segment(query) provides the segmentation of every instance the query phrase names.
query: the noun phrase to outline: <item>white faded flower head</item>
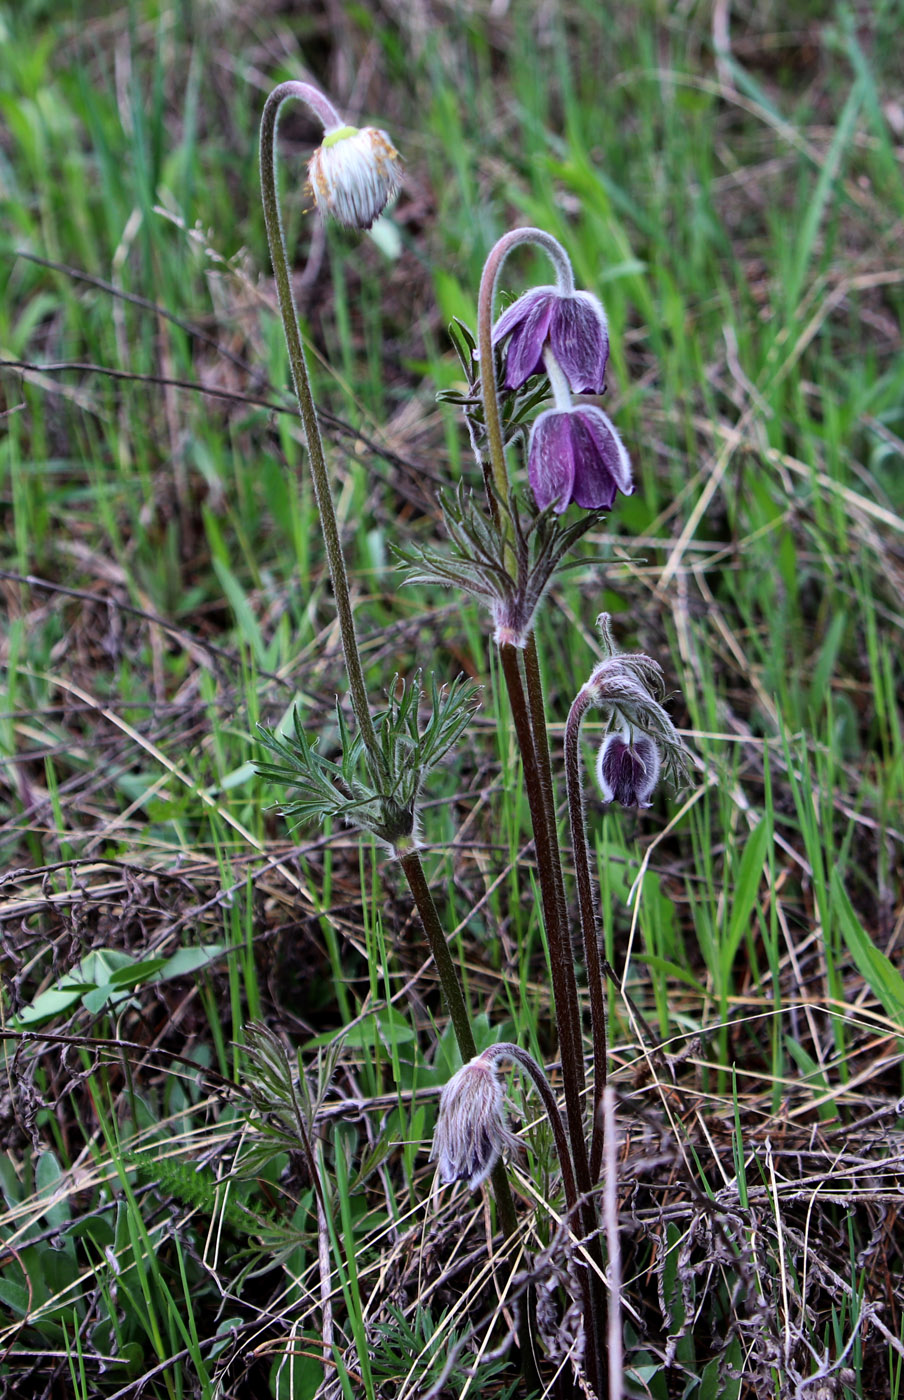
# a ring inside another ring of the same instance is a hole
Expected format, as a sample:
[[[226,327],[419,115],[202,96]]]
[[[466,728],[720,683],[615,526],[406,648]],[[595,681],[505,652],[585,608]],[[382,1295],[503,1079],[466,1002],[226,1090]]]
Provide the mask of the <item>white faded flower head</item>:
[[[441,1178],[446,1184],[465,1179],[473,1192],[489,1176],[503,1152],[517,1152],[520,1148],[519,1140],[508,1128],[505,1117],[503,1086],[493,1061],[478,1055],[456,1072],[442,1090],[430,1160],[437,1160]]]
[[[401,187],[401,161],[386,132],[372,127],[360,128],[342,126],[326,132],[322,144],[315,152],[308,165],[309,185],[315,201],[322,214],[331,216],[345,227],[364,230],[369,229]]]

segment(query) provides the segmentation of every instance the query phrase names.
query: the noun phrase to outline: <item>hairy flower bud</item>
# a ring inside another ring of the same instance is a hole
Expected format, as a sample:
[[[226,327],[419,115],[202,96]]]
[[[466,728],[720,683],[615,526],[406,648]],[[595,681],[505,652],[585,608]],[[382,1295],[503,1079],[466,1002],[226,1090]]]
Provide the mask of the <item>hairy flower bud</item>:
[[[637,735],[631,739],[612,733],[604,740],[597,759],[597,777],[606,803],[616,802],[625,807],[650,807],[649,798],[657,782],[660,770],[660,757],[655,743],[647,736]]]
[[[676,729],[664,706],[667,697],[664,676],[659,663],[644,653],[622,653],[617,650],[612,636],[609,615],[604,613],[597,618],[605,657],[595,667],[580,694],[605,713],[607,733],[598,757],[597,773],[606,803],[616,801],[625,806],[649,806],[648,798],[661,774],[681,787],[688,779],[688,754]]]
[[[318,207],[324,215],[330,215],[347,228],[368,230],[398,191],[401,184],[401,161],[386,132],[372,127],[358,128],[343,126],[326,132],[322,143],[308,164],[309,186]]]
[[[519,1139],[507,1128],[504,1107],[504,1091],[495,1066],[485,1054],[472,1059],[454,1074],[442,1090],[431,1155],[438,1163],[441,1179],[447,1183],[465,1179],[473,1192],[490,1174],[503,1152],[514,1152],[520,1149]]]

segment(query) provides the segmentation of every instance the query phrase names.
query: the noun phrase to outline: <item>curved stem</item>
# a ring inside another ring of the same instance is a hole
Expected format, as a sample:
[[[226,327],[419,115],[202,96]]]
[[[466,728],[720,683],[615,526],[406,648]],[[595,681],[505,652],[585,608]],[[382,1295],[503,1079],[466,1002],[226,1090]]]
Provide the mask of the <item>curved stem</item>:
[[[481,1055],[482,1059],[492,1061],[504,1059],[515,1061],[530,1077],[541,1098],[551,1126],[560,1163],[567,1206],[571,1213],[577,1212],[579,1199],[564,1122],[552,1089],[544,1072],[532,1055],[517,1044],[508,1042],[500,1042],[490,1046]]]
[[[292,81],[278,85],[267,98],[261,123],[260,142],[261,181],[264,216],[291,370],[309,451],[315,500],[323,531],[349,681],[351,703],[373,773],[385,778],[385,766],[370,712],[356,634],[347,575],[316,410],[310,384],[291,283],[276,183],[276,150],[278,114],[285,99],[300,99],[314,111],[328,132],[345,125],[328,99],[310,84]],[[463,993],[418,853],[414,849],[399,856],[430,944],[463,1060],[473,1059],[476,1049]],[[515,1205],[504,1167],[500,1161],[491,1175],[501,1224],[506,1237],[517,1233]],[[539,1389],[532,1348],[527,1309],[523,1311],[521,1332],[522,1362],[529,1390]]]
[[[455,968],[435,903],[417,850],[396,853],[405,875],[430,946],[439,977],[446,1006],[452,1022],[463,1063],[473,1059],[477,1053],[460,979]],[[505,1166],[500,1159],[492,1170],[491,1178],[501,1227],[506,1238],[514,1238],[518,1230],[516,1210]],[[533,1351],[533,1342],[529,1320],[532,1303],[528,1298],[522,1311],[519,1339],[522,1366],[529,1392],[539,1385]]]
[[[579,1202],[581,1221],[591,1259],[601,1268],[601,1250],[591,1195],[591,1183],[580,1096],[584,1083],[580,1015],[571,949],[558,838],[541,678],[533,633],[523,650],[529,709],[527,705],[516,650],[505,643],[499,649],[522,756],[541,881],[545,925],[548,933],[561,1052],[567,1116],[577,1185],[583,1197]],[[482,273],[478,303],[478,348],[481,365],[481,391],[493,486],[503,505],[508,503],[510,491],[492,345],[493,306],[499,273],[506,256],[518,245],[531,242],[545,250],[555,264],[557,289],[566,295],[574,290],[572,267],[561,245],[545,231],[530,228],[508,232],[492,249]],[[586,1300],[585,1311],[592,1382],[601,1400],[607,1388],[607,1363],[598,1323],[605,1317],[606,1301],[600,1278],[594,1270],[581,1288]],[[491,495],[489,509],[503,532],[507,523],[500,520]]]
[[[526,704],[516,649],[503,643],[499,650],[521,753],[535,838],[546,929],[549,940],[555,1002],[558,1019],[567,1115],[577,1177],[582,1192],[590,1187],[580,1096],[584,1085],[580,1021],[554,815],[550,829],[550,803],[545,798],[536,725]],[[493,307],[499,272],[510,251],[524,243],[542,247],[554,263],[558,288],[564,292],[574,291],[573,273],[565,251],[551,235],[533,227],[508,232],[493,247],[483,269],[478,300],[478,343],[481,366],[481,390],[494,489],[504,506],[510,494],[492,346]],[[546,751],[545,720],[541,741]]]
[[[592,701],[591,693],[584,686],[571,706],[565,728],[565,775],[585,959],[590,996],[594,1057],[593,1109],[590,1161],[591,1180],[598,1180],[602,1157],[603,1139],[602,1099],[607,1080],[606,994],[603,982],[601,956],[597,930],[597,916],[584,814],[580,752],[580,736],[582,720]]]
[[[302,81],[292,80],[278,85],[270,95],[270,100],[274,100],[277,107],[287,98],[294,98],[305,103],[323,125],[325,133],[344,127],[345,122],[333,104],[322,91],[313,85]]]
[[[322,525],[348,677],[351,702],[372,771],[383,776],[384,764],[370,713],[357,640],[346,569],[324,455],[323,442],[310,385],[291,284],[276,184],[276,148],[278,113],[284,101],[292,97],[304,101],[326,124],[342,126],[341,119],[327,99],[308,84],[288,81],[276,87],[267,99],[262,117],[260,154],[262,197],[266,228],[293,379],[309,452],[316,505]]]
[[[463,1062],[467,1063],[478,1054],[460,979],[456,970],[434,900],[417,849],[396,854],[407,880],[430,947],[439,978],[446,1007],[451,1020]],[[492,1176],[502,1227],[507,1236],[513,1234],[517,1227],[514,1204],[504,1167],[499,1163]]]
[[[529,227],[511,231],[498,240],[489,254],[482,273],[478,299],[478,347],[481,369],[481,388],[490,459],[495,489],[501,500],[507,502],[509,494],[509,485],[495,376],[492,341],[493,307],[499,274],[506,258],[515,247],[529,243],[541,247],[555,264],[557,290],[567,294],[574,291],[573,271],[567,255],[557,240],[543,230]]]

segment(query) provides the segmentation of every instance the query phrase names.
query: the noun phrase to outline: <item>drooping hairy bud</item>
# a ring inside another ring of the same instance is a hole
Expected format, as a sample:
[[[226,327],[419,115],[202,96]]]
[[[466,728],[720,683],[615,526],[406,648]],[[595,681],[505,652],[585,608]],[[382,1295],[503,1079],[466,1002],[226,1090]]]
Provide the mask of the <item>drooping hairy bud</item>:
[[[347,228],[365,230],[371,227],[401,186],[401,161],[386,132],[373,127],[359,128],[345,126],[327,131],[321,145],[314,153],[308,165],[309,186],[319,210]]]
[[[508,1128],[505,1117],[504,1092],[496,1067],[487,1052],[472,1059],[454,1074],[442,1090],[430,1160],[437,1160],[441,1178],[446,1184],[465,1179],[473,1192],[489,1176],[503,1152],[517,1152],[520,1147],[519,1139]]]
[[[687,780],[689,755],[663,703],[667,697],[663,672],[658,662],[644,653],[620,653],[615,647],[608,614],[601,614],[598,623],[606,656],[594,669],[582,690],[586,702],[604,711],[609,729],[599,753],[597,774],[606,802],[616,801],[625,806],[649,806],[648,799],[661,773],[679,786]]]
[[[659,752],[654,742],[646,736],[638,735],[631,739],[619,734],[609,734],[601,745],[597,761],[597,777],[606,803],[616,802],[625,807],[650,807],[649,798],[658,780],[660,769]]]

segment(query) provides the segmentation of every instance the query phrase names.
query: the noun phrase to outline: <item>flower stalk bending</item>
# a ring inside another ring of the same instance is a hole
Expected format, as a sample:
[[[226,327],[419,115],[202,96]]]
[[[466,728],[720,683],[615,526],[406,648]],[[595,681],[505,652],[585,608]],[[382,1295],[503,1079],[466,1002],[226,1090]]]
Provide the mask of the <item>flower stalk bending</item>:
[[[648,798],[661,770],[660,749],[665,755],[665,767],[679,783],[686,772],[686,752],[662,702],[665,698],[664,676],[658,662],[643,653],[620,654],[615,647],[608,613],[597,619],[605,655],[572,703],[565,729],[565,775],[583,942],[590,994],[594,1053],[594,1107],[589,1169],[594,1183],[598,1180],[603,1153],[602,1101],[607,1079],[606,998],[603,955],[600,948],[590,851],[586,832],[580,748],[581,724],[590,706],[602,708],[610,730],[601,747],[597,766],[605,801],[628,806],[649,806]]]
[[[290,80],[277,86],[267,98],[262,119],[260,155],[262,199],[266,228],[293,380],[308,447],[316,505],[323,531],[353,709],[374,778],[383,776],[382,757],[370,712],[354,621],[347,574],[330,487],[318,417],[313,399],[291,283],[276,183],[276,149],[278,114],[287,99],[301,99],[329,128],[343,125],[331,103],[310,84]]]
[[[347,127],[326,97],[310,84],[290,80],[276,87],[266,101],[261,126],[261,185],[265,222],[293,379],[309,451],[316,505],[323,530],[350,690],[351,702],[370,775],[378,797],[399,786],[396,766],[377,732],[369,706],[354,621],[345,562],[291,284],[276,182],[276,144],[279,111],[286,99],[302,100],[323,123],[328,137],[310,165],[311,183],[316,202],[346,225],[368,228],[397,187],[396,154],[384,133],[369,128],[359,133]],[[393,805],[379,799],[368,826],[389,843],[402,866],[431,949],[446,1005],[463,1059],[473,1058],[476,1048],[463,992],[413,836],[415,791],[408,810],[386,812]],[[342,774],[323,773],[300,735],[294,752],[271,742],[282,759],[302,756],[307,777],[319,777],[328,788],[330,779],[341,796],[356,797],[363,813],[367,805]],[[518,1229],[514,1204],[504,1168],[497,1163],[492,1175],[502,1228],[509,1237]],[[458,732],[458,719],[453,714],[443,729],[440,696],[433,694],[433,716],[439,727],[427,757],[436,758]],[[354,741],[347,737],[343,747],[350,765]],[[405,738],[408,750],[418,747],[416,722],[414,737]],[[409,690],[409,709],[413,694],[415,710],[419,690]],[[391,724],[381,730],[384,740],[393,728]],[[320,768],[336,768],[321,761]]]
[[[460,980],[454,965],[438,912],[417,851],[412,850],[398,857],[408,883],[431,949],[447,1007],[463,1061],[470,1062],[476,1056],[476,1046]],[[517,1220],[511,1190],[505,1170],[497,1154],[484,1175],[491,1175],[501,1225],[506,1236],[510,1237],[517,1233]]]
[[[574,280],[570,262],[558,241],[542,230],[533,227],[510,231],[498,240],[487,259],[482,274],[478,298],[478,350],[481,367],[481,382],[489,453],[494,486],[501,501],[507,502],[509,494],[509,482],[501,423],[498,391],[493,368],[493,307],[499,275],[504,261],[515,247],[529,243],[545,250],[555,266],[557,290],[563,293],[574,292]]]
[[[585,1087],[579,1006],[569,933],[567,911],[558,840],[541,680],[533,632],[523,648],[524,676],[516,647],[503,643],[498,647],[520,749],[535,840],[545,923],[548,940],[561,1052],[567,1119],[579,1190],[587,1194],[591,1186],[584,1134],[581,1094]],[[558,242],[542,230],[527,228],[506,233],[491,250],[482,274],[478,302],[478,342],[485,427],[495,495],[506,506],[510,492],[493,354],[493,307],[498,277],[504,260],[515,247],[526,243],[541,247],[553,261],[559,293],[573,294],[574,284],[570,262]],[[500,526],[503,531],[508,523],[503,515]]]
[[[431,1155],[444,1182],[466,1180],[471,1191],[476,1190],[499,1161],[502,1154],[514,1155],[521,1145],[506,1123],[504,1089],[498,1073],[502,1061],[512,1061],[530,1078],[541,1099],[550,1124],[560,1165],[567,1209],[574,1229],[585,1235],[586,1202],[581,1200],[575,1178],[566,1130],[554,1095],[545,1073],[533,1056],[515,1043],[503,1042],[491,1045],[456,1072],[443,1088]],[[581,1290],[588,1369],[595,1382],[597,1395],[603,1400],[605,1388],[605,1363],[600,1349],[606,1306],[599,1283],[599,1275],[581,1263],[577,1269]],[[602,1262],[596,1237],[587,1240],[585,1247],[599,1269]]]
[[[578,1222],[596,1271],[582,1271],[581,1290],[589,1368],[598,1397],[606,1393],[606,1356],[598,1344],[605,1325],[606,1301],[597,1272],[603,1267],[585,1136],[581,1097],[585,1082],[579,1006],[556,821],[556,811],[539,660],[533,629],[519,648],[496,637],[522,762],[539,869],[544,925],[549,943],[568,1128],[577,1197]],[[477,332],[479,339],[481,393],[494,491],[487,490],[491,511],[507,547],[512,548],[504,511],[509,502],[509,481],[493,357],[493,299],[502,260],[522,241],[544,247],[556,264],[557,279],[564,291],[574,290],[570,264],[560,244],[539,230],[520,230],[501,238],[488,259],[481,278]]]

